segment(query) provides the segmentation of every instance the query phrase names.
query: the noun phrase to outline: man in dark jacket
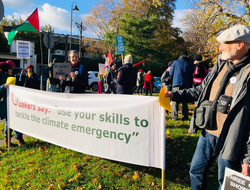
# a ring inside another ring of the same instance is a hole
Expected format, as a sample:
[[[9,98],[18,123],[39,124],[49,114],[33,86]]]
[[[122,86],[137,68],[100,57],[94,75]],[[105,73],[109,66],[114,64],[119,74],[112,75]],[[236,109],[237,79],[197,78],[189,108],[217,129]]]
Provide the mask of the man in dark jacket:
[[[86,67],[83,66],[79,61],[79,55],[78,51],[74,50],[71,50],[68,55],[69,55],[69,60],[71,63],[71,71],[70,76],[66,78],[62,76],[59,77],[60,81],[61,80],[60,84],[66,93],[85,93],[85,90],[88,85],[88,73]]]
[[[169,74],[172,80],[172,91],[175,91],[184,89],[189,88],[191,87],[194,68],[193,63],[189,60],[188,56],[187,51],[182,51],[178,60],[174,61],[171,66],[170,72]],[[172,119],[176,120],[178,119],[179,101],[172,101],[171,105],[172,109],[171,115],[172,117]],[[183,120],[187,120],[188,118],[188,109],[187,102],[182,102],[182,118]]]
[[[190,168],[191,189],[206,189],[207,181],[207,173],[213,162],[217,159],[219,188],[220,189],[223,181],[225,169],[227,167],[234,170],[241,171],[246,176],[250,176],[250,137],[249,133],[250,129],[250,116],[248,118],[250,106],[250,53],[250,28],[243,25],[237,25],[224,31],[217,37],[217,41],[221,43],[219,49],[222,53],[218,57],[212,70],[199,86],[185,90],[173,92],[167,92],[164,97],[169,97],[175,101],[184,100],[190,102],[196,101],[196,109],[192,117],[189,132],[196,133],[202,123],[207,123],[201,134],[197,144],[195,152],[193,156]],[[211,106],[205,107],[200,106],[205,102],[210,102]],[[211,112],[210,117],[203,117],[208,111]],[[198,113],[198,109],[203,111]],[[210,118],[209,123],[206,118]]]
[[[118,70],[117,79],[114,79],[114,81],[117,85],[117,94],[133,94],[134,88],[136,85],[137,74],[137,70],[132,66],[133,58],[132,60],[132,55],[128,54],[124,59],[124,64]]]
[[[57,86],[60,82],[61,81],[57,78],[54,78],[53,73],[53,69],[54,65],[52,65],[56,62],[56,58],[55,60],[54,58],[53,63],[49,63],[47,69],[46,69],[47,85],[46,90],[50,92],[56,92],[56,84]]]
[[[116,89],[113,79],[116,78],[116,74],[115,70],[116,68],[116,64],[112,63],[111,63],[110,68],[108,70],[105,80],[106,86],[105,93],[109,93],[113,92],[113,94],[116,94]]]

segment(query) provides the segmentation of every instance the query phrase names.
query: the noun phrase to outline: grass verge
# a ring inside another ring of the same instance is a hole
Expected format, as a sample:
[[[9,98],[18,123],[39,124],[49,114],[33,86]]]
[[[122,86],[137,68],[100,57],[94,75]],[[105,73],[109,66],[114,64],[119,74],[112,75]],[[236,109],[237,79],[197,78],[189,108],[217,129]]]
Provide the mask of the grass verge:
[[[12,149],[9,154],[2,144],[0,148],[0,189],[25,189],[29,190],[42,189],[108,189],[117,189],[128,190],[133,189],[138,190],[145,189],[161,189],[161,169],[150,168],[112,161],[76,152],[71,150],[56,146],[46,142],[30,137],[25,139],[28,145]],[[182,189],[190,190],[190,181],[188,172],[191,160],[198,138],[199,134],[195,135],[188,133],[189,121],[180,121],[182,120],[173,121],[170,115],[166,114],[166,164],[165,189],[172,189],[177,190]],[[209,172],[208,189],[217,189],[217,170],[215,164]],[[189,106],[189,120],[194,108],[193,106]],[[4,123],[0,123],[0,129],[3,133]]]

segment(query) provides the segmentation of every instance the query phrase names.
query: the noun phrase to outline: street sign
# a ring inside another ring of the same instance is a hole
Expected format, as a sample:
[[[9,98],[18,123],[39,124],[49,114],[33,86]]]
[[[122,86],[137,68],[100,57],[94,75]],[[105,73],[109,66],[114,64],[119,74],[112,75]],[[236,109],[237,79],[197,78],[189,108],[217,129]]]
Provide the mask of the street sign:
[[[125,54],[125,47],[124,40],[123,36],[116,36],[116,51],[118,55],[121,54]]]
[[[17,40],[17,58],[30,59],[30,42],[26,41],[23,41]]]
[[[44,35],[44,39],[43,40],[46,47],[46,48],[51,49],[54,45],[54,37],[53,33],[49,32]]]

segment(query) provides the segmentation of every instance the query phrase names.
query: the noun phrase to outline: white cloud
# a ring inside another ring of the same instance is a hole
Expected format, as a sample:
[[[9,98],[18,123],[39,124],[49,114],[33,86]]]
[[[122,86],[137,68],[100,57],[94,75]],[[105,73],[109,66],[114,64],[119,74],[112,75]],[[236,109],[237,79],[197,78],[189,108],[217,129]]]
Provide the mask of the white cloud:
[[[182,31],[186,28],[185,27],[181,22],[180,20],[184,18],[185,14],[185,12],[188,10],[186,9],[176,9],[174,13],[173,25],[171,26],[176,27],[177,27],[181,29]]]
[[[46,3],[41,6],[38,6],[39,20],[40,27],[47,25],[51,25],[54,29],[56,34],[57,33],[70,34],[71,14],[72,13],[68,11],[59,7],[53,6],[47,3]],[[20,7],[16,10],[20,11],[19,13],[15,12],[14,12],[10,15],[6,15],[7,19],[8,19],[12,20],[12,16],[13,14],[14,18],[18,18],[20,17],[24,20],[26,20],[29,15],[31,14],[34,9],[34,6],[30,7],[30,11],[28,13],[27,10],[23,11],[22,6],[25,7],[25,4],[33,4],[31,3],[35,0],[22,0],[22,3],[18,3],[21,1],[19,0],[4,0],[4,2],[9,2],[5,4],[7,5],[5,6],[11,6],[12,9],[16,8],[12,6],[12,2],[13,4],[17,3]],[[72,33],[73,35],[77,35],[81,34],[75,23],[80,23],[86,15],[82,14],[80,15],[73,11],[72,18]],[[82,34],[83,36],[94,37],[96,36],[88,30],[85,30]]]

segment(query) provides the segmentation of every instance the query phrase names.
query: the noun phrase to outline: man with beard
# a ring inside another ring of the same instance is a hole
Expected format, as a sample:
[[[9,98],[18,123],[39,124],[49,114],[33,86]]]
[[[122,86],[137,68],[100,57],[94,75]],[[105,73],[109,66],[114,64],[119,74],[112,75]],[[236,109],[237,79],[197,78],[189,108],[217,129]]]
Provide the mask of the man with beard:
[[[169,97],[173,100],[183,100],[189,102],[197,101],[195,110],[190,123],[190,127],[189,132],[196,133],[198,129],[202,129],[191,164],[190,169],[191,189],[206,189],[207,183],[207,171],[212,164],[217,158],[218,170],[218,181],[220,190],[223,181],[225,169],[227,167],[237,171],[241,171],[245,176],[250,176],[250,116],[248,118],[250,106],[250,53],[249,49],[250,45],[250,30],[247,26],[241,25],[237,25],[224,31],[217,37],[217,41],[221,43],[219,49],[222,53],[218,57],[212,70],[202,83],[195,88],[185,89],[181,91],[171,92],[166,92],[165,97]]]

